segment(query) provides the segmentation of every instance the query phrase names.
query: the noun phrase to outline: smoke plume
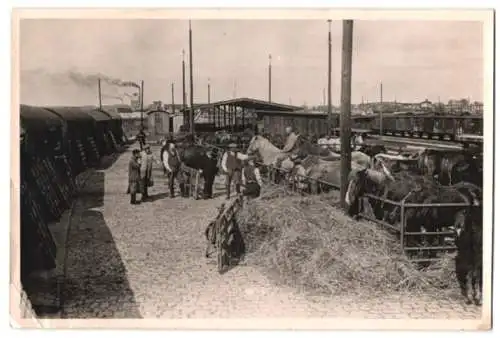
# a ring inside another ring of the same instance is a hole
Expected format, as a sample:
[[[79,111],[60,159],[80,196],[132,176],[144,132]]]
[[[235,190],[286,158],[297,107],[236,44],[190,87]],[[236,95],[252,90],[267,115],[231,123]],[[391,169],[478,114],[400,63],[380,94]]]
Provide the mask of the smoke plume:
[[[137,88],[140,88],[136,83],[115,78],[99,73],[85,74],[81,72],[74,71],[54,72],[44,69],[32,69],[30,70],[21,70],[20,79],[20,97],[21,103],[36,105],[65,105],[76,106],[93,104],[91,105],[97,105],[99,101],[98,94],[98,79],[101,78],[101,90],[103,103],[119,101],[125,103],[125,97],[132,98],[137,98]],[[126,93],[126,91],[131,92],[135,93]]]
[[[84,86],[91,87],[95,87],[99,79],[103,82],[108,83],[106,84],[122,87],[128,87],[141,88],[138,84],[132,81],[127,81],[116,78],[111,77],[101,73],[91,74],[85,74],[75,71],[69,71],[68,74],[70,79],[76,83]]]

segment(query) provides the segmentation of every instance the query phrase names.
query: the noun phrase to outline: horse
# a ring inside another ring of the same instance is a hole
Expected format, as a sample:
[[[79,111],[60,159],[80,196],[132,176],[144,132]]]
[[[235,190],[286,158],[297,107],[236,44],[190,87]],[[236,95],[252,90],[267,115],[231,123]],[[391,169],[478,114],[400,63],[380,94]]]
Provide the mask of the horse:
[[[482,175],[478,161],[473,154],[462,151],[449,151],[430,149],[426,149],[419,155],[418,166],[422,174],[436,178],[439,183],[443,185],[452,185],[464,181],[476,184],[482,186]]]
[[[356,216],[360,210],[359,206],[363,195],[367,193],[393,201],[398,202],[404,199],[406,203],[432,204],[449,203],[469,203],[466,191],[475,196],[481,196],[480,188],[472,184],[463,183],[448,187],[441,186],[430,177],[404,172],[400,172],[390,176],[388,172],[377,172],[372,169],[365,169],[351,175],[345,199],[351,216]],[[405,214],[406,232],[428,232],[435,233],[441,231],[444,226],[452,226],[459,229],[466,228],[464,214],[468,207],[439,208],[431,207],[424,207],[420,208],[409,208]],[[378,200],[371,199],[362,206],[369,206],[368,212],[378,219],[397,226],[401,218],[401,209],[397,206]],[[410,247],[415,247],[430,241],[435,244],[443,238],[436,235],[409,236],[407,240]],[[428,255],[432,258],[436,257],[437,252],[431,251]]]
[[[247,154],[253,154],[257,152],[260,157],[263,165],[268,166],[276,166],[286,172],[290,172],[293,168],[295,164],[290,158],[290,153],[284,153],[277,147],[272,144],[269,140],[264,137],[260,135],[256,135],[251,140],[247,150]],[[277,175],[275,183],[277,183],[277,181],[281,175]]]
[[[201,174],[204,180],[204,189],[203,194],[205,199],[209,199],[213,197],[213,186],[216,175],[217,177],[218,171],[217,159],[209,155],[203,146],[191,144],[188,144],[183,147],[181,146],[178,151],[181,162],[186,166],[201,171]]]

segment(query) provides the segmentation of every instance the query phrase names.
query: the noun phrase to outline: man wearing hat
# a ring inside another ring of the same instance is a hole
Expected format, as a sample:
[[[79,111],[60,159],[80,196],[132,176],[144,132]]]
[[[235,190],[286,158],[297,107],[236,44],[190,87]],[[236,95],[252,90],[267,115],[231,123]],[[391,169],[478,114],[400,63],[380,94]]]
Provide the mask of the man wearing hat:
[[[136,137],[139,142],[140,147],[141,151],[144,149],[146,142],[146,135],[143,127],[142,126],[139,132]]]
[[[248,155],[243,154],[237,150],[237,146],[234,142],[228,145],[228,150],[224,154],[221,161],[221,165],[222,169],[226,175],[226,199],[230,198],[231,187],[231,183],[233,179],[236,187],[236,193],[240,194],[240,189],[241,171],[243,167],[242,161],[248,159]]]
[[[142,197],[141,201],[146,201],[148,198],[148,187],[153,186],[152,174],[152,170],[153,162],[157,162],[154,157],[151,151],[150,145],[146,144],[143,151],[141,153],[141,175],[142,193]]]
[[[140,171],[141,166],[140,151],[139,149],[133,149],[132,156],[129,162],[129,168],[128,173],[129,179],[129,183],[127,191],[130,195],[130,204],[137,204],[136,198],[136,194],[141,192],[140,187],[141,180]]]
[[[163,155],[162,159],[164,167],[169,176],[169,181],[168,183],[170,195],[171,198],[175,197],[174,194],[174,185],[176,178],[179,182],[179,187],[181,191],[181,195],[183,196],[186,194],[182,174],[180,171],[181,166],[181,162],[180,157],[175,147],[175,143],[172,142],[165,146],[167,147]]]
[[[248,196],[250,198],[255,198],[259,197],[262,185],[262,181],[259,169],[255,165],[255,157],[250,156],[245,162],[242,172],[242,181],[244,188],[244,193],[243,191],[244,196]]]

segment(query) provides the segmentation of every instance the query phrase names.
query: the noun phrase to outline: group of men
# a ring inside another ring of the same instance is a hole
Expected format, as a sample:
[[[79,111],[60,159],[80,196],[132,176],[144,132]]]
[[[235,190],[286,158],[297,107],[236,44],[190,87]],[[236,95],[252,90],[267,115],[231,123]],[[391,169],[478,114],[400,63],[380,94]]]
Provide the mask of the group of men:
[[[244,187],[243,195],[252,198],[260,196],[262,181],[259,169],[255,165],[255,158],[253,157],[238,151],[236,144],[230,144],[227,151],[223,155],[221,162],[221,168],[226,176],[225,189],[226,187],[226,199],[230,199],[231,193],[231,183],[235,183],[235,190],[238,195],[241,191],[241,185],[245,186]]]
[[[149,145],[145,145],[142,151],[138,149],[133,149],[132,156],[129,162],[129,183],[127,193],[130,194],[130,204],[138,204],[148,200],[148,188],[153,185],[152,170],[153,163],[157,161],[154,158]],[[141,200],[139,203],[136,198],[137,194],[141,194]]]
[[[153,186],[152,171],[153,163],[161,163],[164,171],[164,174],[168,176],[168,182],[169,194],[171,198],[175,197],[175,180],[178,182],[182,197],[187,197],[186,184],[182,173],[181,166],[182,162],[173,140],[166,140],[162,142],[162,147],[160,151],[160,161],[156,160],[151,151],[151,147],[140,139],[141,150],[134,148],[129,164],[129,186],[127,191],[130,195],[130,204],[137,204],[148,200],[148,187]],[[262,181],[259,169],[255,165],[255,158],[238,151],[236,144],[230,144],[227,151],[223,155],[221,162],[221,168],[226,178],[226,198],[230,200],[231,194],[231,186],[233,182],[237,194],[241,193],[241,186],[244,186],[243,195],[252,198],[258,197],[261,191]],[[141,200],[137,201],[136,194],[142,194]]]

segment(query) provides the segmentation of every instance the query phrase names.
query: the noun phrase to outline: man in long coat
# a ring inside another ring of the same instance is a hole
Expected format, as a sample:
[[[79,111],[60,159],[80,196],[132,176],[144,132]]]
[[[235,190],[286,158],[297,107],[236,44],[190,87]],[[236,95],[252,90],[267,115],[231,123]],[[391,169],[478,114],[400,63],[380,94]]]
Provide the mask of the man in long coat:
[[[138,204],[136,200],[136,194],[141,192],[141,181],[140,183],[141,178],[140,171],[141,165],[140,152],[138,149],[134,149],[131,158],[129,162],[129,181],[128,192],[130,195],[130,204]]]
[[[152,167],[155,160],[152,153],[149,145],[146,145],[144,149],[141,153],[141,173],[142,195],[142,201],[147,200],[149,196],[148,191],[149,186],[152,186]]]

